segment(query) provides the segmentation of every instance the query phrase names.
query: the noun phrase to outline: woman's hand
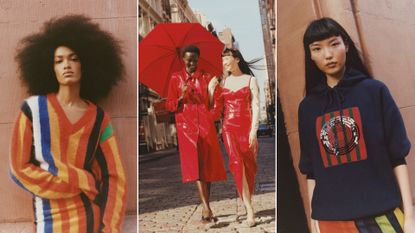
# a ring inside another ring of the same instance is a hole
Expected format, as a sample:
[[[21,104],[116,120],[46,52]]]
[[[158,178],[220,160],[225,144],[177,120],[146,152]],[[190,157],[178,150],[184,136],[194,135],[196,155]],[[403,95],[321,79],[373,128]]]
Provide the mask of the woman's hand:
[[[313,179],[309,179],[308,177],[307,182],[307,187],[308,201],[310,212],[310,216],[312,211],[312,206],[311,204],[313,197],[315,186],[315,180]],[[311,218],[310,221],[310,232],[313,233],[320,233],[319,227],[318,225],[318,221]]]
[[[181,88],[182,92],[180,97],[178,98],[179,104],[179,105],[183,103],[183,99],[185,98],[186,92],[188,88],[188,84],[185,84],[181,86]]]
[[[217,77],[213,77],[210,81],[208,85],[208,87],[209,93],[213,93],[217,85],[219,84],[218,79]]]
[[[311,231],[309,232],[314,233],[320,233],[318,225],[318,221],[313,219],[311,219],[311,229],[310,229]]]
[[[249,147],[251,148],[257,144],[257,138],[256,131],[251,131],[249,135]]]
[[[185,84],[181,86],[182,93],[181,94],[179,98],[178,99],[178,106],[182,106],[184,102],[183,103],[185,96],[188,86],[189,85]]]
[[[259,89],[258,85],[257,80],[255,77],[251,77],[250,84],[249,89],[250,87],[251,95],[251,112],[252,116],[251,129],[249,136],[249,143],[250,147],[253,147],[256,143],[257,145],[257,138],[256,136],[259,124],[260,107],[259,98]]]
[[[208,85],[209,102],[210,105],[213,105],[213,98],[215,90],[218,84],[219,84],[218,79],[217,77],[213,77],[210,81]]]
[[[402,203],[404,215],[404,233],[415,233],[415,215],[413,210],[412,195],[410,189],[410,185],[409,178],[408,169],[406,164],[397,165],[394,169],[395,176],[397,180],[400,190],[402,199]]]
[[[188,87],[188,84],[186,84],[181,87],[182,91],[181,97],[179,98],[183,99]]]
[[[404,233],[415,233],[415,223],[414,216],[409,216],[405,215],[404,224]]]

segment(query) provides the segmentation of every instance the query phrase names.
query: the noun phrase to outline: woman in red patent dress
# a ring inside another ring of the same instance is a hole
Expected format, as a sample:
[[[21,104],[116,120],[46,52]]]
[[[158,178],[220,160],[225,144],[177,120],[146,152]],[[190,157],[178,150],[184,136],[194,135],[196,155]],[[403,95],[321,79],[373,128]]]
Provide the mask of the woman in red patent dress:
[[[254,189],[254,184],[257,168],[256,161],[256,157],[258,146],[256,135],[259,119],[259,90],[257,81],[249,67],[248,63],[244,59],[238,50],[229,49],[225,49],[222,55],[224,70],[228,72],[229,76],[223,81],[222,99],[224,107],[224,115],[222,129],[222,135],[226,150],[229,157],[229,168],[234,177],[238,192],[244,203],[247,213],[247,225],[251,227],[255,226],[255,218],[251,200]]]

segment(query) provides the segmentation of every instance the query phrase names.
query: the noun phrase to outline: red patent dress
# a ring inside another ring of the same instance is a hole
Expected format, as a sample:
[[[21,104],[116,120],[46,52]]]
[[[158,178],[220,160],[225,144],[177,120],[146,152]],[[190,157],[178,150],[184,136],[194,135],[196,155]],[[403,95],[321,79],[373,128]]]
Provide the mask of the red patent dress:
[[[257,168],[256,161],[256,157],[258,146],[249,147],[249,135],[251,128],[252,119],[251,102],[251,94],[250,85],[251,79],[250,77],[248,85],[236,91],[232,91],[226,88],[223,88],[222,93],[222,99],[224,107],[224,116],[222,128],[222,135],[224,143],[229,159],[229,168],[234,177],[235,182],[240,196],[242,199],[243,171],[245,167],[245,174],[249,189],[251,195],[253,192],[255,179]]]
[[[213,109],[209,109],[208,83],[213,78],[210,74],[202,72],[198,70],[191,75],[187,73],[185,69],[181,71],[173,74],[170,80],[166,107],[170,112],[175,112],[177,133],[182,175],[182,181],[187,182],[199,180],[212,181],[226,180],[226,173],[223,160],[213,119]],[[182,86],[188,84],[187,90],[182,101],[178,100],[182,93]],[[199,173],[199,167],[201,168]]]

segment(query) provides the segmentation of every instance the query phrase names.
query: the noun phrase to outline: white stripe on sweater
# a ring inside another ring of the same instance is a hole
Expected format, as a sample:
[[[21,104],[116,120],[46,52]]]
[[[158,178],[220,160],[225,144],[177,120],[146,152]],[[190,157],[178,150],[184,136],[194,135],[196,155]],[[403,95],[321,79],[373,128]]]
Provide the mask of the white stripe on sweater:
[[[40,122],[39,109],[38,96],[32,96],[26,100],[31,110],[32,116],[33,135],[35,151],[35,156],[36,160],[40,162],[40,167],[45,170],[48,171],[49,165],[44,159],[44,157],[42,151],[42,135]]]

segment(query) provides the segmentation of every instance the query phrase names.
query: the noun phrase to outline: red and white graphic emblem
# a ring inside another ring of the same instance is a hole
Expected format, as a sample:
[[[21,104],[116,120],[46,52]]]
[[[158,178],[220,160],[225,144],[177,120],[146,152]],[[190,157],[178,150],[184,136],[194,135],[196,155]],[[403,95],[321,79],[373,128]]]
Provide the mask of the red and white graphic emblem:
[[[329,167],[358,161],[367,159],[367,155],[363,132],[361,126],[361,118],[359,109],[356,107],[340,110],[338,111],[324,114],[316,119],[316,133],[318,138],[321,156],[325,167]]]
[[[320,139],[325,149],[328,153],[333,154],[337,156],[343,155],[352,151],[358,144],[360,135],[358,126],[355,123],[354,119],[350,117],[346,116],[339,116],[332,118],[323,125],[320,132]],[[343,133],[343,137],[339,137],[339,132]]]

